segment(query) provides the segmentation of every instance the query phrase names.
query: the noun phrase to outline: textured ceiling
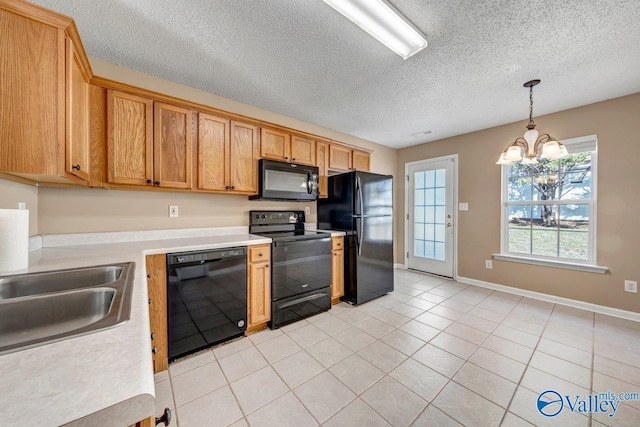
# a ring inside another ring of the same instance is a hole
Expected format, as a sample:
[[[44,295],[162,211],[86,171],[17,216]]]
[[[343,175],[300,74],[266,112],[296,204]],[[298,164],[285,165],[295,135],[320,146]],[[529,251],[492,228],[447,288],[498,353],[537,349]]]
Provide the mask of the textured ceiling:
[[[392,4],[426,34],[430,46],[404,61],[320,0],[101,0],[38,0],[34,2],[74,17],[88,54],[107,61],[395,148],[404,147],[515,121],[528,118],[528,94],[521,84],[536,77],[543,81],[534,91],[536,116],[640,91],[640,0],[493,0],[489,1],[455,0],[391,0]],[[418,138],[411,135],[429,129],[433,133]]]

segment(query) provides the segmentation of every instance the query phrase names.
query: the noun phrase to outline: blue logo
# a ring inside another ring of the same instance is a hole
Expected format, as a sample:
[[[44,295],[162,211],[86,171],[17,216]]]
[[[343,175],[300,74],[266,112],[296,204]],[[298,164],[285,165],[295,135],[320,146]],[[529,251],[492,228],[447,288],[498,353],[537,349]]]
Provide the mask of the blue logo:
[[[537,408],[539,412],[543,415],[547,417],[553,417],[559,414],[562,410],[564,406],[564,402],[562,396],[557,392],[553,390],[546,390],[539,395],[537,401]]]

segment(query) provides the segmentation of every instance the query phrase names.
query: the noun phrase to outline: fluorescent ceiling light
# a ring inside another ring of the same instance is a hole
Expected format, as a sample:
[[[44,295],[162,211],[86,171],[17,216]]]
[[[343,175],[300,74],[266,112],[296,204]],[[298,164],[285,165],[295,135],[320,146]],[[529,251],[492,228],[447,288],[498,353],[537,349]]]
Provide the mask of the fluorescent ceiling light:
[[[427,40],[419,31],[385,0],[322,0],[403,58],[406,59],[423,49],[427,46]]]

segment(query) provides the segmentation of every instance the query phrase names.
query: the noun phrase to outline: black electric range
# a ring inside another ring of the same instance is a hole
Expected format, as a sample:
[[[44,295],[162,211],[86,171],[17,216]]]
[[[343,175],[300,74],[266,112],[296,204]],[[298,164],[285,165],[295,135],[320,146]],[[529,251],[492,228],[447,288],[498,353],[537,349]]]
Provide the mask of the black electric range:
[[[327,233],[304,230],[305,216],[304,211],[250,211],[250,233],[272,238],[271,253],[272,266],[271,271],[271,321],[268,325],[273,329],[327,310],[331,308],[331,236]]]

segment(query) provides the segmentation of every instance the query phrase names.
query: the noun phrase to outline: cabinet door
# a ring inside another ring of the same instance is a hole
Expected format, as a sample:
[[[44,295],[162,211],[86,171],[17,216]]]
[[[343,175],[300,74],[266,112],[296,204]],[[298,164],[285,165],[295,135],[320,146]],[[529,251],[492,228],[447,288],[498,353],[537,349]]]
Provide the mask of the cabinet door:
[[[330,144],[329,163],[329,169],[334,170],[346,171],[351,170],[352,166],[352,161],[351,150],[350,148],[335,144]]]
[[[193,142],[191,112],[185,108],[157,102],[154,106],[154,142],[153,146],[154,168],[154,185],[162,187],[187,189],[192,187],[191,173],[192,169],[192,154]]]
[[[66,38],[66,57],[67,61],[66,72],[66,144],[65,171],[84,180],[89,181],[90,156],[89,129],[89,80],[71,39]]]
[[[257,193],[258,179],[258,163],[260,152],[260,139],[257,126],[247,124],[239,122],[231,121],[230,167],[230,190],[237,192],[251,194]]]
[[[290,153],[292,162],[301,164],[310,165],[314,166],[315,162],[315,141],[310,139],[306,138],[300,136],[292,135],[291,140],[291,151]]]
[[[261,134],[260,157],[270,159],[282,161],[289,161],[290,157],[290,152],[291,135],[288,133],[266,128],[261,128]]]
[[[324,198],[328,197],[328,144],[323,142],[316,142],[316,165],[319,169],[319,197]]]
[[[151,185],[153,180],[153,142],[152,138],[153,126],[153,104],[152,100],[120,92],[109,90],[107,95],[108,135],[108,182],[115,184],[136,185]]]
[[[344,295],[344,250],[340,249],[341,250],[333,250],[332,253],[332,303],[334,304],[339,302],[339,298]]]
[[[257,329],[256,327],[269,321],[271,313],[271,274],[270,270],[271,252],[271,245],[268,244],[264,245],[255,245],[249,247],[248,268],[248,278],[249,282],[248,289],[248,332]]]
[[[224,191],[229,188],[230,148],[230,120],[202,113],[199,113],[198,122],[197,168],[198,174],[197,188],[205,190]]]
[[[353,150],[352,157],[353,155],[353,169],[355,170],[368,172],[370,169],[370,155],[368,152]]]
[[[55,175],[59,173],[59,163],[58,153],[63,147],[65,134],[64,123],[64,74],[60,75],[64,68],[64,31],[1,9],[0,11],[0,171],[25,174],[40,174]]]
[[[150,255],[146,257],[147,281],[148,289],[151,341],[151,345],[154,373],[160,372],[168,369],[167,302],[166,260],[166,256],[162,254],[160,255]]]

